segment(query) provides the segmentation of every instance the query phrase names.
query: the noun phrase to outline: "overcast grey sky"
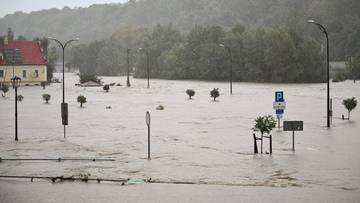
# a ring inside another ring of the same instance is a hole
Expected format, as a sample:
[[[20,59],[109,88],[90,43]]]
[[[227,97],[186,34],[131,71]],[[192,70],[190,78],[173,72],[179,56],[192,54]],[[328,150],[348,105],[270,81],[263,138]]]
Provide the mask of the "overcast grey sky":
[[[22,11],[28,13],[32,11],[36,11],[44,9],[57,8],[61,9],[65,6],[67,6],[71,8],[78,7],[87,7],[93,4],[108,3],[120,3],[127,2],[127,0],[0,0],[0,18],[5,16],[7,14],[11,14],[17,11]]]

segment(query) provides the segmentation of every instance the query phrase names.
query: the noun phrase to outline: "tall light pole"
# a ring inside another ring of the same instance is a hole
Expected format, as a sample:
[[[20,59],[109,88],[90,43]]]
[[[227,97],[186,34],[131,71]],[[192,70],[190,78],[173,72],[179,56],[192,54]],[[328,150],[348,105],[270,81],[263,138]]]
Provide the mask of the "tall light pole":
[[[61,112],[62,122],[64,129],[64,138],[66,138],[66,127],[64,126],[68,125],[68,105],[69,104],[65,103],[65,75],[64,77],[65,69],[64,63],[65,55],[65,49],[67,45],[74,41],[79,41],[79,38],[69,40],[64,43],[64,44],[62,43],[58,40],[52,37],[48,37],[47,39],[52,40],[56,42],[61,46],[63,55],[62,59],[63,67],[62,73],[63,77],[62,81],[63,89],[62,95]]]
[[[328,33],[326,29],[322,24],[318,23],[313,20],[308,20],[307,23],[311,23],[317,25],[320,30],[325,34],[327,42],[327,127],[330,128],[330,86],[329,82],[330,78],[329,73],[329,42]]]
[[[131,49],[127,48],[127,87],[130,87],[131,86],[129,76],[130,72],[129,74],[130,70],[130,65],[129,56]]]
[[[17,103],[18,99],[17,90],[18,86],[20,85],[21,79],[20,77],[14,76],[15,77],[11,78],[12,84],[15,89],[15,141],[18,141],[18,118]]]
[[[233,75],[232,64],[233,62],[231,49],[228,47],[227,47],[223,44],[219,44],[219,46],[224,48],[229,52],[230,62],[230,94],[232,94],[232,87]]]
[[[147,88],[149,88],[149,82],[150,74],[150,70],[149,59],[150,61],[149,56],[149,52],[147,48],[145,51],[147,63]],[[144,49],[140,48],[139,48],[140,51]]]

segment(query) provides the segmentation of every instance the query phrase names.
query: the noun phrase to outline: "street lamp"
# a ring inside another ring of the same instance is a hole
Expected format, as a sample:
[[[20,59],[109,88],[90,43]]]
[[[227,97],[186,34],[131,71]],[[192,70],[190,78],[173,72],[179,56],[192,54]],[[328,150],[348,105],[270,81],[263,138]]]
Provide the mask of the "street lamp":
[[[15,77],[11,78],[12,84],[15,89],[15,141],[18,141],[18,119],[17,104],[18,98],[17,94],[17,90],[18,86],[20,86],[21,79],[20,77],[14,76]]]
[[[322,24],[318,23],[313,20],[308,20],[307,23],[309,23],[317,25],[320,30],[325,34],[327,42],[327,127],[330,128],[330,86],[329,82],[330,78],[329,73],[329,42],[328,33],[326,29]]]
[[[149,81],[150,75],[149,60],[149,52],[147,49],[145,50],[147,61],[147,88],[149,88]],[[139,51],[144,50],[141,48],[139,48]]]
[[[63,86],[63,92],[62,97],[63,97],[61,105],[61,109],[62,123],[64,127],[64,139],[66,136],[66,127],[64,126],[68,125],[68,105],[69,104],[65,103],[65,75],[64,77],[65,69],[64,65],[65,53],[65,49],[67,45],[74,41],[79,41],[79,38],[69,40],[65,42],[65,44],[62,43],[58,40],[52,37],[48,37],[47,39],[52,40],[56,42],[61,46],[63,54],[62,60],[63,64],[63,68],[62,72],[63,76],[62,82]]]
[[[130,65],[129,56],[131,49],[127,48],[127,87],[128,87],[132,86],[130,84],[129,74],[130,70]]]
[[[232,87],[233,75],[232,64],[233,62],[231,49],[228,47],[227,47],[223,44],[219,44],[219,46],[224,48],[225,49],[229,52],[230,60],[230,94],[232,94]]]

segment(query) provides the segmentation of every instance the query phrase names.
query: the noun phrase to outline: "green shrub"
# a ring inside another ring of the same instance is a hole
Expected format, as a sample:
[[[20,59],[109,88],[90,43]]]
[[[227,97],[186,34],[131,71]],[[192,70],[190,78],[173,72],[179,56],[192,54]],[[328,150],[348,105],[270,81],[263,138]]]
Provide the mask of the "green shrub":
[[[89,82],[87,81],[92,81],[97,83],[101,83],[101,79],[100,78],[99,79],[97,75],[93,74],[79,74],[80,79],[80,83]]]
[[[342,102],[345,107],[348,111],[348,118],[350,121],[350,113],[357,105],[357,100],[353,97],[351,98],[349,98],[342,101],[344,102]]]
[[[21,102],[24,98],[23,95],[21,95],[21,94],[17,96],[17,100]]]
[[[83,103],[86,103],[87,101],[85,96],[81,95],[80,94],[77,98],[77,102],[80,103],[80,107],[82,108],[83,107]]]
[[[273,116],[269,115],[265,116],[259,116],[259,117],[255,119],[255,124],[253,130],[258,131],[260,131],[261,135],[263,135],[265,133],[269,134],[271,131],[276,125],[276,121]]]
[[[51,99],[51,95],[49,94],[42,94],[42,97],[46,102],[48,105],[48,101]]]
[[[103,86],[103,90],[107,92],[109,92],[110,88],[111,87],[107,84]]]
[[[345,70],[337,70],[334,75],[332,81],[335,82],[340,82],[345,81],[348,77],[348,72]]]
[[[192,89],[187,89],[186,92],[188,95],[190,100],[191,98],[191,97],[195,95],[195,91]]]
[[[41,82],[41,86],[42,86],[44,90],[45,88],[45,86],[48,85],[48,82]]]
[[[9,91],[9,86],[8,86],[4,84],[2,84],[2,87],[1,85],[0,90],[2,90],[4,94],[1,95],[4,97],[6,97],[6,93]]]
[[[218,88],[215,88],[211,91],[210,92],[211,97],[214,99],[215,102],[216,98],[220,96],[220,92],[219,92]]]

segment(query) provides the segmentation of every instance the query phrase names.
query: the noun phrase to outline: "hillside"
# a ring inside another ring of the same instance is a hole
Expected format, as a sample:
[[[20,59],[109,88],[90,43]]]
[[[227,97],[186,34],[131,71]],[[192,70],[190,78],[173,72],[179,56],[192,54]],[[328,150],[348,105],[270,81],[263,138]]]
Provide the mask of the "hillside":
[[[82,42],[86,43],[96,40],[107,39],[115,32],[127,26],[132,25],[151,28],[157,24],[170,24],[185,33],[198,24],[205,24],[218,25],[227,28],[240,24],[250,27],[266,26],[275,27],[290,27],[300,33],[315,36],[320,39],[322,33],[305,23],[307,19],[312,18],[321,22],[327,26],[331,35],[332,55],[335,59],[341,59],[349,55],[353,55],[360,46],[359,38],[360,34],[360,2],[356,0],[305,0],[299,1],[285,0],[182,0],[139,0],[121,4],[94,5],[87,8],[70,9],[70,8],[43,10],[27,14],[19,12],[0,18],[0,32],[3,36],[11,26],[16,35],[22,35],[28,38],[47,36],[55,36],[61,39],[67,39],[80,36]]]

